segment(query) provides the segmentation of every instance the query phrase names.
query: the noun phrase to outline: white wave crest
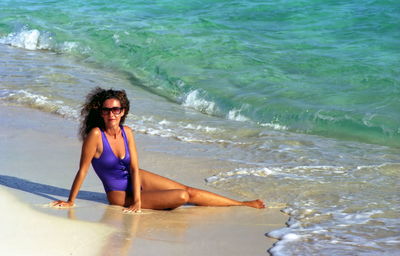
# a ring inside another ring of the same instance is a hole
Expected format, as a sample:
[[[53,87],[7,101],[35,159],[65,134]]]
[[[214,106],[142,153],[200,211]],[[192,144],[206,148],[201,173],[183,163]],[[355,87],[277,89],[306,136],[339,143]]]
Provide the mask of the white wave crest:
[[[48,112],[60,115],[67,118],[76,119],[79,117],[78,111],[69,106],[65,105],[64,101],[58,100],[54,100],[42,95],[34,94],[24,90],[10,90],[2,89],[0,92],[0,100],[16,103],[20,105],[42,110]]]
[[[265,127],[271,128],[271,129],[283,131],[288,130],[288,127],[286,126],[275,123],[261,123],[260,126]]]
[[[222,172],[213,176],[206,178],[206,182],[211,183],[215,183],[229,179],[238,179],[245,176],[249,176],[264,177],[274,174],[274,171],[268,168],[264,167],[262,168],[239,168],[232,171],[224,172]]]
[[[195,130],[201,131],[203,132],[210,133],[223,132],[224,130],[220,128],[205,126],[201,125],[197,125],[189,124],[179,123],[179,126],[184,129]]]
[[[236,109],[232,109],[232,111],[231,109],[227,115],[227,118],[231,120],[244,122],[246,121],[250,121],[248,120],[250,119],[245,116],[241,114],[241,110]]]
[[[225,130],[220,128],[197,124],[198,125],[182,122],[177,122],[169,121],[164,119],[160,120],[152,116],[137,116],[129,113],[128,125],[132,127],[136,132],[163,137],[167,137],[176,139],[182,141],[186,142],[205,143],[231,145],[242,145],[242,142],[216,138],[215,134],[225,133]],[[133,122],[129,122],[130,119]]]
[[[3,37],[0,37],[0,43],[12,46],[29,50],[52,50],[62,52],[70,52],[78,48],[79,44],[75,42],[64,42],[57,44],[53,37],[51,33],[44,31],[40,31],[36,29],[27,29],[25,28],[20,31],[11,33]],[[85,52],[89,49],[84,49]]]
[[[63,42],[58,48],[58,50],[64,53],[68,53],[74,51],[76,49],[78,49],[79,45],[78,43],[74,42]],[[87,52],[89,50],[85,48],[83,52]]]
[[[209,114],[211,115],[216,113],[217,111],[217,107],[215,103],[211,101],[206,100],[200,96],[200,91],[198,90],[194,90],[187,94],[185,99],[182,105],[188,107],[195,109],[203,113]]]
[[[119,43],[120,45],[121,39],[120,41],[120,36],[118,34],[114,34],[112,37],[114,41],[114,43],[118,45]]]
[[[28,30],[24,29],[19,32],[11,33],[4,37],[0,38],[0,43],[9,45],[30,50],[47,49],[51,48],[51,42],[52,38],[49,34],[45,33],[41,33],[38,29]]]

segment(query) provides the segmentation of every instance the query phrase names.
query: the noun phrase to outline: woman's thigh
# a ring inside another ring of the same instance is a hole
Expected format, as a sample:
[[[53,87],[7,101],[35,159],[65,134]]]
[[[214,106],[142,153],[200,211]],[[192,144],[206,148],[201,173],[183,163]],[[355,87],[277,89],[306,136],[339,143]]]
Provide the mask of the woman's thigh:
[[[110,204],[112,205],[127,206],[128,204],[127,199],[128,197],[126,192],[124,191],[110,191],[108,192],[107,193],[107,198]]]
[[[188,202],[189,198],[188,194],[185,190],[179,189],[173,189],[171,190],[143,191],[141,193],[141,207],[144,209],[153,209],[158,210],[169,209],[173,209],[182,205]],[[132,196],[124,191],[108,191],[107,196],[108,200],[111,205],[116,205],[120,206],[129,207],[133,202]]]
[[[181,189],[186,190],[187,188],[186,186],[180,183],[176,182],[172,180],[156,174],[141,169],[140,172],[142,190],[145,191],[153,191],[166,190]]]
[[[141,196],[141,205],[143,209],[153,209],[158,210],[169,209],[173,209],[178,207],[188,202],[189,198],[188,194],[185,190],[177,189],[171,189],[173,190],[150,191],[142,191]]]

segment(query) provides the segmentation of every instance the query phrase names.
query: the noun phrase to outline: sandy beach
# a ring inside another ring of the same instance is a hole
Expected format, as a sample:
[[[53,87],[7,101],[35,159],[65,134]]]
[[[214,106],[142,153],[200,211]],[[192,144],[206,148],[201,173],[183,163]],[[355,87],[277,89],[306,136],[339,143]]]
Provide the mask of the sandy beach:
[[[0,1],[0,178],[0,201],[2,205],[0,216],[0,255],[221,255],[225,256],[242,255],[300,256],[319,255],[399,255],[400,247],[400,87],[399,14],[397,1],[239,1],[78,1],[17,1]],[[86,97],[95,87],[125,90],[130,102],[130,110],[124,123],[135,131],[141,168],[165,176],[189,186],[196,187],[240,200],[263,199],[269,209],[259,210],[242,207],[196,207],[187,205],[171,211],[144,211],[139,215],[124,214],[121,207],[109,207],[102,183],[91,168],[72,209],[49,208],[50,201],[67,198],[79,163],[81,144],[77,137],[81,107]]]
[[[267,232],[283,227],[288,217],[281,213],[279,207],[260,210],[242,207],[202,207],[186,206],[170,211],[158,211],[146,210],[141,214],[124,214],[121,207],[114,207],[107,204],[102,184],[91,169],[76,202],[76,207],[69,209],[55,209],[47,206],[54,199],[67,199],[70,186],[78,166],[80,145],[76,135],[77,123],[61,117],[31,109],[2,105],[1,119],[3,124],[0,128],[0,191],[3,210],[0,216],[2,244],[0,254],[5,255],[154,255],[159,254],[172,255],[265,255],[275,241],[265,236]],[[206,185],[203,180],[216,172],[241,167],[237,164],[203,158],[187,157],[151,151],[160,143],[170,143],[167,139],[138,134],[137,138],[141,168],[161,174],[186,184],[244,200],[252,199],[230,194],[225,191],[218,191]]]

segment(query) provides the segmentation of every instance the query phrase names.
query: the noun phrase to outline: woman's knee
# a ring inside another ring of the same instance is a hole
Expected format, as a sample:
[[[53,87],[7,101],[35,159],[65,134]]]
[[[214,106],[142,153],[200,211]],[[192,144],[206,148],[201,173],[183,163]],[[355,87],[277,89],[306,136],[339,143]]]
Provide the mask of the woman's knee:
[[[184,204],[188,202],[190,198],[190,197],[189,193],[185,190],[179,190],[178,194],[177,195],[178,199],[181,204]]]
[[[195,196],[198,194],[199,190],[195,188],[190,187],[186,187],[185,189],[189,196],[189,198],[197,197]]]

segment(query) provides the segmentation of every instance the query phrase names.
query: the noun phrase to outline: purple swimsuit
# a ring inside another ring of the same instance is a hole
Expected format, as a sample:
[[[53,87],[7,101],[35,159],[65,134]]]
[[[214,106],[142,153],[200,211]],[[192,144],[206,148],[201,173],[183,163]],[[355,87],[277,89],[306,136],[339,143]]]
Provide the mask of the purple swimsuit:
[[[132,191],[131,177],[130,172],[130,155],[126,135],[123,127],[121,125],[121,129],[124,141],[125,149],[125,157],[122,159],[118,158],[113,152],[110,146],[106,136],[103,130],[101,130],[103,146],[103,151],[100,157],[92,159],[92,165],[96,173],[102,182],[106,192],[113,191]]]

